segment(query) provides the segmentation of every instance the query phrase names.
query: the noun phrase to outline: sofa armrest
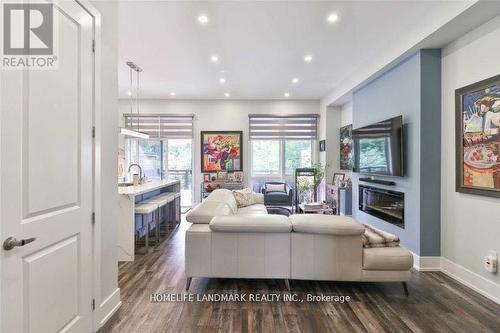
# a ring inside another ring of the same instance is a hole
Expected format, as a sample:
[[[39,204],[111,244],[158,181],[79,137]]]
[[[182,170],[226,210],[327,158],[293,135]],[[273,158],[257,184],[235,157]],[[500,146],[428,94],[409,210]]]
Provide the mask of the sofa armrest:
[[[233,215],[231,216],[217,216],[212,219],[209,225],[210,229],[214,232],[226,232],[249,233],[290,233],[292,230],[292,225],[287,217],[280,215],[241,215],[237,216]]]
[[[228,215],[232,214],[230,207],[226,204],[221,202],[211,201],[205,201],[189,211],[186,216],[186,221],[193,223],[198,223],[207,224],[211,221],[214,216],[221,215]]]

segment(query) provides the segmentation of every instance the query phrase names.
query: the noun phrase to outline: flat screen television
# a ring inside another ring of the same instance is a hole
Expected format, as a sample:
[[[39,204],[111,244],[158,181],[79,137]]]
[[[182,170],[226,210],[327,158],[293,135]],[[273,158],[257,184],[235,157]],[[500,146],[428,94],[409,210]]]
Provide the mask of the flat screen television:
[[[403,176],[403,151],[402,116],[399,116],[359,128],[353,129],[352,133],[354,156],[353,171],[358,173],[370,175],[393,176]]]

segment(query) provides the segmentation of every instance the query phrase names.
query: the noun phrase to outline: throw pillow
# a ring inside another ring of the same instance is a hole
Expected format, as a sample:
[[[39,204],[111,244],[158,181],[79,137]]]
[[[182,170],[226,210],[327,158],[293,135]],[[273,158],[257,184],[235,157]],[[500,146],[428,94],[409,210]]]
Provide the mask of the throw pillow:
[[[282,192],[286,193],[285,188],[285,184],[266,184],[266,192]]]
[[[250,188],[244,188],[246,189],[238,190],[234,190],[232,191],[234,196],[235,197],[238,208],[244,207],[252,205],[256,203],[256,198],[254,194]]]

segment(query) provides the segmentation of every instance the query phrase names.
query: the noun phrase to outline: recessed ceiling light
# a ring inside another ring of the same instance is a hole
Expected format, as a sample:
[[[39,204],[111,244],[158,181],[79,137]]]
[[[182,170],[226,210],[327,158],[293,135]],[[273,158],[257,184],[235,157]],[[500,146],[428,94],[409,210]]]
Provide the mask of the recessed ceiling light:
[[[171,93],[170,91],[170,96],[176,96],[176,93],[172,91]]]
[[[202,25],[204,25],[208,24],[209,20],[208,16],[206,15],[201,15],[197,17],[198,22]]]
[[[335,22],[339,19],[338,15],[336,13],[332,13],[330,14],[329,14],[327,18],[327,22],[331,24]]]
[[[219,81],[219,83],[224,84],[226,83],[226,79],[224,78],[220,78]]]
[[[132,92],[131,91],[127,91],[127,95],[130,96],[132,95]]]
[[[216,55],[212,55],[214,56],[210,56],[212,57],[210,58],[212,62],[218,62],[219,61],[219,57]]]
[[[299,78],[293,78],[291,82],[294,84],[297,84],[299,82]]]
[[[284,97],[289,97],[290,95],[290,93],[289,92],[285,92],[284,95]]]
[[[306,55],[304,56],[304,60],[306,63],[310,63],[312,60],[312,55]]]
[[[227,93],[224,93],[225,98],[226,97],[230,97],[230,94],[226,92]]]

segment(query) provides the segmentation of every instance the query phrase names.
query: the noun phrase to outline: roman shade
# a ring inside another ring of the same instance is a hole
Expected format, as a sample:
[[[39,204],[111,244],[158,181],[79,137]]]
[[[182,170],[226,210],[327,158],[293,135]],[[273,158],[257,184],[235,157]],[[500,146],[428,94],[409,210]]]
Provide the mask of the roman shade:
[[[161,139],[172,138],[193,138],[193,114],[183,115],[159,114],[148,114],[144,115],[130,114],[124,114],[125,120],[125,128],[130,129],[144,133],[149,134],[151,138]]]
[[[261,114],[249,114],[249,127],[250,139],[277,139],[298,140],[317,139],[317,121],[320,115],[314,114],[280,115]]]

